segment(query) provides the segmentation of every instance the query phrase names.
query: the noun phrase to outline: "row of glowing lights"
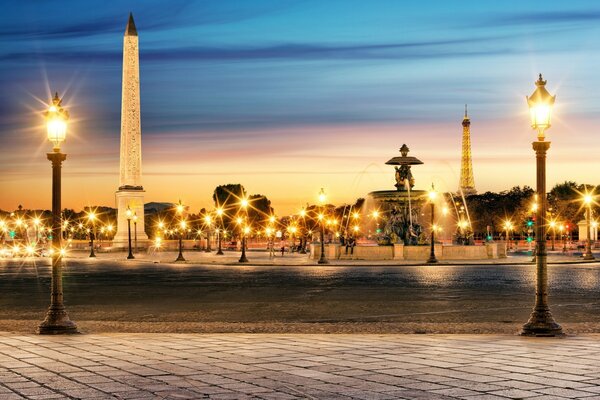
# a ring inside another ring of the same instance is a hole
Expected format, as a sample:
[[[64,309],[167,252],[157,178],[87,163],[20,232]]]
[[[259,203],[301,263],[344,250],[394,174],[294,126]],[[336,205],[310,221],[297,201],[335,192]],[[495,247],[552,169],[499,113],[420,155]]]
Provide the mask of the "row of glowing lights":
[[[31,225],[40,231],[45,231],[50,232],[52,231],[51,227],[44,226],[40,217],[35,217],[30,220],[30,224],[28,224],[26,220],[22,218],[15,218],[13,224],[17,228],[24,229]],[[69,220],[63,222],[61,230],[74,232],[76,228],[80,230],[85,230],[88,234],[92,231],[81,222],[71,225]],[[10,224],[4,220],[0,220],[0,230],[6,233],[9,231]],[[100,228],[101,233],[105,232],[110,233],[114,230],[113,224],[109,224]],[[97,219],[95,212],[90,212],[86,217],[93,224]]]

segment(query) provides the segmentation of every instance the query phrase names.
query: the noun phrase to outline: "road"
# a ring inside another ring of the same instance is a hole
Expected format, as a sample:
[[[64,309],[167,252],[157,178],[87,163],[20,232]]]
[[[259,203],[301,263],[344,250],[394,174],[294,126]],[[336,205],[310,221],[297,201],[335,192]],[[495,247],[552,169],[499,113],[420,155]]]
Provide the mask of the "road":
[[[292,266],[182,265],[136,260],[132,262],[96,259],[74,259],[66,261],[64,284],[65,299],[71,318],[90,331],[245,331],[319,331],[418,332],[514,332],[528,318],[534,299],[535,269],[533,265],[442,266]],[[50,271],[48,260],[28,261],[0,260],[0,330],[32,331],[42,318],[49,301]],[[550,265],[550,300],[553,313],[560,323],[575,331],[600,332],[600,264]]]

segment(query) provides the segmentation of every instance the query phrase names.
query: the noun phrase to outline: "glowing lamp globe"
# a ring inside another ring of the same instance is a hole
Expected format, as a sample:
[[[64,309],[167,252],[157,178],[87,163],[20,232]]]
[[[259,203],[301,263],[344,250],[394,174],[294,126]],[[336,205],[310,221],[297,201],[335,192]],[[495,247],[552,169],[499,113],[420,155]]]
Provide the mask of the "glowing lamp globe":
[[[529,108],[532,128],[538,131],[538,140],[543,141],[544,139],[544,131],[550,128],[551,124],[551,116],[552,110],[555,100],[555,96],[553,96],[546,90],[545,86],[547,81],[543,80],[542,74],[539,74],[539,79],[535,82],[536,88],[530,97],[527,97],[527,101]]]
[[[52,100],[52,104],[45,113],[48,140],[54,144],[54,150],[59,151],[61,143],[66,140],[67,122],[69,118],[69,113],[61,107],[62,100],[58,96],[57,92]]]

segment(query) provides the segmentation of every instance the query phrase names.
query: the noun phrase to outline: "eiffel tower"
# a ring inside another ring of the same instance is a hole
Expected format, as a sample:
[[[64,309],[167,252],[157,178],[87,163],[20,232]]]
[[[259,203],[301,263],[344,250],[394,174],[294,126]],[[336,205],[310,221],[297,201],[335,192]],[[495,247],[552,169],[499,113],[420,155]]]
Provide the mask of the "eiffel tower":
[[[470,131],[470,120],[467,111],[467,105],[465,105],[465,112],[462,124],[463,128],[462,145],[461,170],[459,193],[461,192],[465,195],[476,194],[477,192],[475,188],[472,164]]]

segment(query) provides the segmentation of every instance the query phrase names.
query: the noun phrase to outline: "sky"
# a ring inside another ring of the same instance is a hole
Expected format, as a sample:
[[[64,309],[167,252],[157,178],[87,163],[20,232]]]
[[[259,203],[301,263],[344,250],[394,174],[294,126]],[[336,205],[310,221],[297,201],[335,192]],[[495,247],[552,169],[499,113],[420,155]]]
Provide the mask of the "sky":
[[[92,205],[114,206],[118,183],[123,32],[131,11],[139,33],[144,201],[176,202],[179,198],[193,210],[212,206],[211,194],[218,184],[242,183],[250,194],[266,194],[279,214],[289,213],[314,200],[323,186],[334,203],[350,202],[375,190],[394,189],[394,169],[384,164],[405,144],[425,164],[413,168],[417,189],[427,189],[433,183],[442,191],[457,191],[459,177],[464,104],[468,103],[472,130],[472,149],[475,184],[478,192],[505,190],[515,185],[535,185],[535,163],[525,95],[531,95],[538,72],[544,74],[549,92],[557,95],[552,127],[546,135],[552,143],[548,156],[548,186],[567,180],[599,184],[600,60],[600,4],[594,1],[460,1],[179,1],[37,1],[4,2],[0,25],[0,209],[51,208],[50,165],[44,154],[52,149],[45,136],[42,114],[53,91],[58,91],[71,115],[67,140],[62,149],[69,155],[63,167],[63,206],[78,209]]]

